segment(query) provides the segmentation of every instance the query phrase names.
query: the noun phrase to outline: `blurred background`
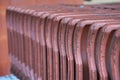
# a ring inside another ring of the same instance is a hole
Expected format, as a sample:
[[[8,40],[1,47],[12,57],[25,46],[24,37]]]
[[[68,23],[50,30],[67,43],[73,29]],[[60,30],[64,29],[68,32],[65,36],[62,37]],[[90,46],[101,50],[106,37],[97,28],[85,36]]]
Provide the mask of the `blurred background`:
[[[85,0],[84,3],[85,4],[104,4],[109,3],[107,4],[115,3],[119,3],[120,1],[120,0]]]

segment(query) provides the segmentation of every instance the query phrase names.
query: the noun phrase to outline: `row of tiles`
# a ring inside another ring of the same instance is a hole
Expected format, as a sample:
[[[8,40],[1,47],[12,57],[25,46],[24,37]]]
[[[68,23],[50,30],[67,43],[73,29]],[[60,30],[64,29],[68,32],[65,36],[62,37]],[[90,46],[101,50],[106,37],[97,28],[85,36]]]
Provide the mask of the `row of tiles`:
[[[12,70],[14,73],[20,77],[24,78],[26,80],[25,78],[30,78],[27,80],[84,80],[119,80],[120,78],[120,67],[119,69],[120,64],[119,43],[120,43],[119,38],[120,32],[119,27],[120,29],[120,24],[119,19],[120,15],[120,11],[108,9],[103,9],[96,8],[93,6],[75,6],[57,5],[53,6],[49,5],[42,6],[44,5],[38,5],[40,6],[22,7],[21,8],[10,6],[12,7],[8,7],[7,12],[8,39],[9,45],[9,52],[11,57],[12,65],[13,65]]]

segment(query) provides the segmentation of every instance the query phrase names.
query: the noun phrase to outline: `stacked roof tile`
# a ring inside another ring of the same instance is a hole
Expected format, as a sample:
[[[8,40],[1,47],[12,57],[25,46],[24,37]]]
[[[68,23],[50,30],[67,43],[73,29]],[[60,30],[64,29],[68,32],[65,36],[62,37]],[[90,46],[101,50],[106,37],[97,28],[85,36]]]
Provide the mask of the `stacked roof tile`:
[[[113,6],[107,5],[34,5],[36,6],[19,7],[11,6],[7,8],[7,23],[8,35],[9,49],[9,53],[11,58],[12,66],[12,72],[17,75],[20,79],[21,80],[101,80],[119,80],[120,78],[120,50],[119,46],[120,40],[120,12],[119,10],[120,6],[118,5],[111,5]]]

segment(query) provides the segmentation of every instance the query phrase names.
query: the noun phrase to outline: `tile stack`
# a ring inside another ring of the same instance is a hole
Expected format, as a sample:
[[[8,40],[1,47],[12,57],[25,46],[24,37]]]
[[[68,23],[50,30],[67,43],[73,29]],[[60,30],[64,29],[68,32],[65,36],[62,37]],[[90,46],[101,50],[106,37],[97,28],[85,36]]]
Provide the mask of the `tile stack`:
[[[7,12],[6,16],[7,20],[8,38],[9,46],[9,53],[11,58],[12,66],[12,72],[20,78],[20,80],[119,80],[120,78],[120,42],[120,11],[118,10],[120,7],[119,5],[112,5],[112,7],[109,5],[68,5],[62,4],[64,5],[41,5],[18,7],[10,6],[7,8]]]

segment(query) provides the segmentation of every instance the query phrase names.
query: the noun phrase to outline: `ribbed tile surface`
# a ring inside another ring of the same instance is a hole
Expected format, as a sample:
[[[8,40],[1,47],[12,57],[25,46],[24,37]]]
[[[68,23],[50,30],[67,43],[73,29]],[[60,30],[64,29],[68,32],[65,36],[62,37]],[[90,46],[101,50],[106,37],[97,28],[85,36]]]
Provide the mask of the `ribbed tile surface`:
[[[8,35],[9,49],[9,53],[11,58],[12,66],[12,72],[20,78],[20,80],[119,80],[120,78],[120,55],[119,50],[120,50],[119,46],[120,40],[120,12],[119,10],[120,6],[118,5],[38,5],[36,6],[16,7],[12,6],[8,7],[7,12],[7,23]]]

